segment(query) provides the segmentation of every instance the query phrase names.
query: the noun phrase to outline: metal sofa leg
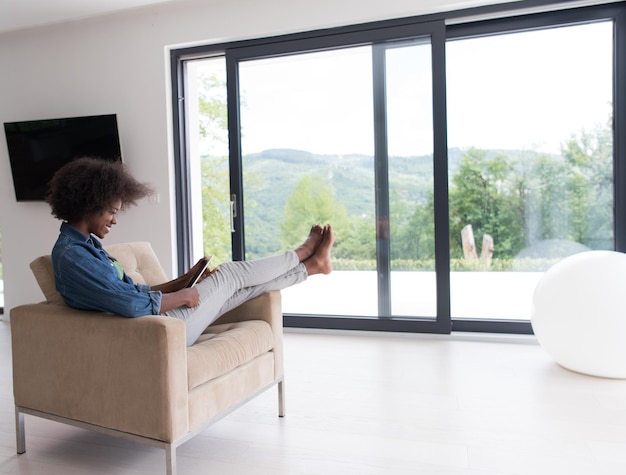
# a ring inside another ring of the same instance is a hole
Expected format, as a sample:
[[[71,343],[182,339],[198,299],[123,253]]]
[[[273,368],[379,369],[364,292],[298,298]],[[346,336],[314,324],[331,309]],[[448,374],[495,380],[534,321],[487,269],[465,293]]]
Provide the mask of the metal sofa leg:
[[[278,387],[279,409],[279,417],[284,417],[285,415],[285,396],[284,383],[284,379],[278,383]]]
[[[16,433],[17,454],[22,454],[26,452],[25,445],[25,437],[24,418],[24,414],[20,412],[16,406],[15,411]]]
[[[177,471],[176,462],[176,447],[169,443],[165,448],[166,454],[166,471],[167,475],[176,475]]]

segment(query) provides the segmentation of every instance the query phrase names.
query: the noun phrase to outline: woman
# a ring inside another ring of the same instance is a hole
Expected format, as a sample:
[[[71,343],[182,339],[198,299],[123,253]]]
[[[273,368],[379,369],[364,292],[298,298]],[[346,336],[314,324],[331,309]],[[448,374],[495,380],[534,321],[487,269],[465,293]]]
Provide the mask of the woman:
[[[191,288],[186,288],[195,271],[204,263],[202,259],[185,274],[174,280],[155,286],[136,284],[127,276],[119,263],[103,249],[99,239],[103,239],[117,222],[118,212],[151,193],[150,187],[135,180],[121,163],[82,157],[60,168],[51,181],[47,200],[55,217],[63,221],[52,255],[56,287],[68,305],[75,308],[104,311],[128,317],[138,317],[144,315],[164,315],[185,321],[187,332],[187,346],[192,345],[207,327],[220,316],[244,302],[270,290],[280,290],[303,281],[310,275],[331,273],[332,269],[330,254],[334,240],[333,227],[314,225],[304,243],[296,249],[274,256],[251,261],[228,262],[211,271],[205,271],[198,284]]]

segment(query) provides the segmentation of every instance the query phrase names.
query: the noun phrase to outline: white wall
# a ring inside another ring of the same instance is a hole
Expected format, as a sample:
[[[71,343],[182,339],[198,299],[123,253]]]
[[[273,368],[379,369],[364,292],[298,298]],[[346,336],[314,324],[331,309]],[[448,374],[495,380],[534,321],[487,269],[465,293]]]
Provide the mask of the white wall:
[[[111,113],[117,114],[125,163],[139,180],[151,182],[159,191],[160,203],[141,203],[120,216],[118,225],[103,243],[143,240],[151,241],[167,273],[171,275],[175,268],[175,214],[173,202],[173,162],[170,142],[172,134],[170,105],[168,49],[174,45],[212,43],[280,34],[426,13],[494,2],[474,0],[454,1],[387,0],[383,2],[363,2],[359,0],[204,0],[186,1],[182,0],[100,17],[0,35],[0,122]],[[46,203],[16,203],[5,141],[3,136],[0,140],[0,229],[2,240],[5,289],[5,316],[11,307],[43,299],[28,266],[29,262],[38,255],[49,253],[57,235],[59,222],[52,217]]]

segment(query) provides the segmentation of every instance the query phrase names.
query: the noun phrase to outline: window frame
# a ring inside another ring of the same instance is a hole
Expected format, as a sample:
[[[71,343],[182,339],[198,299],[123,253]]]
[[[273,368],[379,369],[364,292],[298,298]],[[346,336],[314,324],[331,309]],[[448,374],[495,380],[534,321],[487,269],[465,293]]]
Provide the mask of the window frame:
[[[239,197],[243,196],[241,144],[239,134],[238,61],[276,55],[409,38],[432,25],[433,63],[433,82],[439,89],[433,93],[433,122],[435,129],[434,179],[436,244],[437,314],[445,316],[443,326],[427,328],[415,320],[294,315],[285,315],[284,326],[307,328],[446,333],[453,331],[520,334],[532,334],[531,321],[450,318],[449,225],[448,221],[446,117],[445,42],[450,40],[607,20],[614,21],[613,133],[614,199],[614,249],[626,253],[626,2],[614,2],[590,6],[578,7],[565,0],[548,2],[527,0],[518,2],[412,17],[250,40],[172,50],[170,54],[172,82],[177,228],[179,272],[190,267],[191,244],[188,173],[188,163],[185,151],[184,91],[183,61],[209,56],[224,55],[226,59],[228,98],[228,107],[231,193]],[[233,259],[240,260],[245,257],[245,245],[243,236],[244,208],[243,199],[236,199],[235,233],[232,246]]]

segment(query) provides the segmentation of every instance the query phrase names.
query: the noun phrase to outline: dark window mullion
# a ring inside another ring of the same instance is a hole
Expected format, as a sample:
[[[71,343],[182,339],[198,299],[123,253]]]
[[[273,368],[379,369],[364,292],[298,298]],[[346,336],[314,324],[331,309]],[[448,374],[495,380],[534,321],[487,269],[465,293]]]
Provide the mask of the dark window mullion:
[[[451,325],[450,294],[450,269],[448,183],[447,115],[446,94],[445,39],[445,32],[442,28],[434,30],[431,36],[432,53],[433,125],[434,214],[435,238],[435,260],[437,295],[437,321],[445,333],[449,333]]]
[[[176,233],[178,244],[177,252],[178,266],[178,273],[183,274],[190,266],[191,256],[190,209],[188,205],[189,201],[189,163],[186,149],[185,79],[184,60],[171,52],[171,73],[173,85],[172,103],[173,119],[175,126],[173,137],[174,150],[177,157],[174,163],[177,184],[175,192],[176,196],[176,212],[177,226]]]
[[[372,48],[372,56],[374,123],[375,198],[376,216],[376,239],[378,299],[378,317],[391,317],[390,246],[388,157],[387,130],[385,65],[386,49],[384,45],[375,44]]]
[[[231,199],[235,197],[233,224],[234,230],[232,234],[232,259],[236,261],[245,259],[243,188],[243,165],[241,149],[239,85],[239,62],[227,49],[226,54],[227,90],[227,105],[229,148],[230,186]]]
[[[614,49],[614,88],[613,121],[614,143],[614,195],[615,251],[626,252],[626,204],[626,12],[621,11],[615,18]]]

